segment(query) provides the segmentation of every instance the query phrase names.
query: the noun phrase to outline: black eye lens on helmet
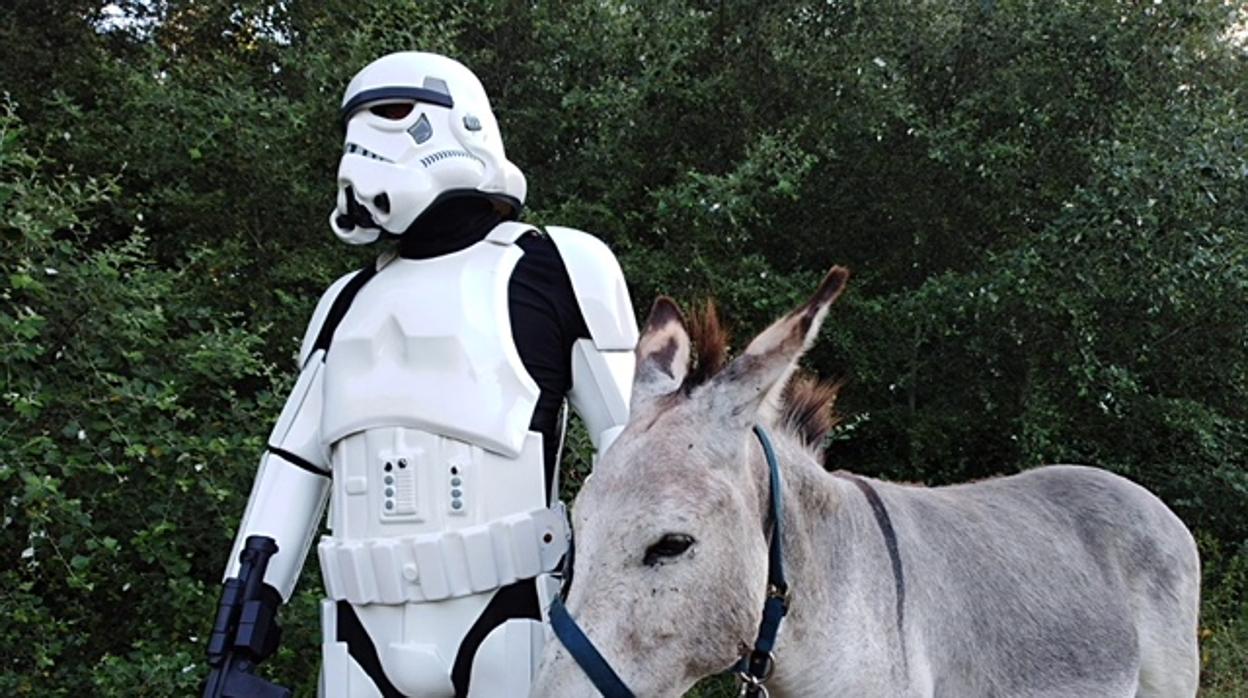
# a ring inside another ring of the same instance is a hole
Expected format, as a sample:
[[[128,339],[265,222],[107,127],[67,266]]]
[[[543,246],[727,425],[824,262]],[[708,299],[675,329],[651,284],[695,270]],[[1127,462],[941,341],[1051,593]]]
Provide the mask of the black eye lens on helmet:
[[[667,559],[676,557],[684,553],[694,542],[694,538],[686,534],[674,533],[667,533],[659,541],[648,547],[642,562],[648,566],[653,566]]]
[[[405,118],[410,114],[414,107],[414,102],[398,102],[375,105],[369,109],[374,114],[390,120],[401,120]]]

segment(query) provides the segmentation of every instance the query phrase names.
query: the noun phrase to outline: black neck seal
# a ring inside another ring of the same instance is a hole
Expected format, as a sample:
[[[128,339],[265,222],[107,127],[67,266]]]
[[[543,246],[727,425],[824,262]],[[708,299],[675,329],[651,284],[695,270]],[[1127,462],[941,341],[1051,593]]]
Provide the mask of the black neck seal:
[[[461,250],[485,238],[491,230],[504,221],[504,217],[496,210],[492,202],[483,195],[472,193],[447,198],[437,202],[418,217],[399,240],[398,252],[401,257],[413,259],[422,259],[440,256]]]

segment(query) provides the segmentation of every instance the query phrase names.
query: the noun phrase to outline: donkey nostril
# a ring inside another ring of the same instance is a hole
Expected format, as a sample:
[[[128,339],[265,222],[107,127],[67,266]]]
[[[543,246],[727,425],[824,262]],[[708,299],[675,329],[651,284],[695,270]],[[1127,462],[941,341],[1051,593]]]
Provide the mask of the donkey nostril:
[[[344,214],[337,216],[335,222],[339,229],[344,230],[348,230],[354,226],[354,220],[349,216]]]
[[[387,194],[383,193],[374,197],[373,202],[375,206],[381,213],[388,214],[390,211],[390,202]]]

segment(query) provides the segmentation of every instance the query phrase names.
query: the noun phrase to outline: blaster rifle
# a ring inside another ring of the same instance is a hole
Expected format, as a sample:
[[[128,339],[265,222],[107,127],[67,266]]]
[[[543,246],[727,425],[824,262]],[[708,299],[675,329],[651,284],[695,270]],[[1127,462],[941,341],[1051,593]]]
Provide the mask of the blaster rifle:
[[[269,559],[279,550],[276,543],[270,536],[248,536],[241,552],[238,576],[226,580],[213,629],[208,644],[208,660],[211,670],[204,688],[203,698],[292,698],[292,691],[254,675],[257,664],[275,650],[280,639],[280,628],[276,622],[276,611],[281,599],[274,589],[263,582]]]

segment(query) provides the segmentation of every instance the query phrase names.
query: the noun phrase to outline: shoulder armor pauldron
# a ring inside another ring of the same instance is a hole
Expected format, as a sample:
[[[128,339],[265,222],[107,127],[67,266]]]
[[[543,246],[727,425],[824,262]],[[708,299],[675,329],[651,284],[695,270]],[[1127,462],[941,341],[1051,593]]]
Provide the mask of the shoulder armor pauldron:
[[[607,245],[597,238],[580,230],[558,226],[548,226],[544,229],[556,246],[565,264],[577,301],[594,344],[599,350],[632,350],[637,342],[638,330],[624,276],[617,260]]]

